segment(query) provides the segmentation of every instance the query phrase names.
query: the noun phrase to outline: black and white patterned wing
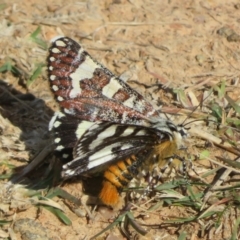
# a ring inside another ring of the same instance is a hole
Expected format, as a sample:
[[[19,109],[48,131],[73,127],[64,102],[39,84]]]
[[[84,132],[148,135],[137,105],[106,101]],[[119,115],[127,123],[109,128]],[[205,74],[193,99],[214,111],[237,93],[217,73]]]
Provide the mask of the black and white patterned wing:
[[[91,170],[94,171],[96,167],[98,172],[101,169],[105,169],[109,164],[115,161],[122,160],[132,155],[134,155],[142,151],[146,151],[153,148],[153,146],[162,140],[167,136],[163,134],[160,136],[155,133],[153,129],[138,126],[130,125],[122,125],[113,123],[105,122],[93,124],[83,135],[74,149],[73,154],[74,160],[65,165],[63,169],[63,177],[70,177],[74,175],[78,175],[87,172]]]
[[[77,43],[73,40],[66,37],[58,39],[54,42],[49,50],[48,65],[48,72],[51,88],[64,113],[78,118],[82,120],[91,121],[105,121],[125,124],[129,124],[145,126],[149,126],[149,117],[153,116],[157,116],[157,113],[151,105],[138,93],[96,61]]]

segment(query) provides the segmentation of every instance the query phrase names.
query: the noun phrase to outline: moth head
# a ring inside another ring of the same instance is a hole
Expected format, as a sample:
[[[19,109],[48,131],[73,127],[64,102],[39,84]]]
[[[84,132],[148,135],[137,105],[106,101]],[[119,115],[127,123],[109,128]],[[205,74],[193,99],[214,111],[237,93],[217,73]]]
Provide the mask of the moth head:
[[[180,137],[184,138],[188,137],[188,132],[189,128],[184,128],[186,127],[182,125],[178,125],[177,128],[177,132],[182,136]]]

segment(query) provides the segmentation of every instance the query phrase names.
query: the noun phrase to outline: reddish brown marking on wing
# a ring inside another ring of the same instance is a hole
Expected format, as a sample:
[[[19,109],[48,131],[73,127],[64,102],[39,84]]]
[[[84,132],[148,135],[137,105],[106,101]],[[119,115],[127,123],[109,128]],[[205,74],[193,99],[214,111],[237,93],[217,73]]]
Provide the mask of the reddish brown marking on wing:
[[[115,122],[121,123],[122,120],[132,122],[134,119],[134,122],[143,120],[145,117],[144,115],[132,109],[128,108],[117,102],[109,101],[107,99],[97,98],[88,99],[81,98],[79,101],[71,100],[61,102],[61,106],[67,109],[72,109],[75,114],[75,116],[80,118],[84,120],[99,121],[111,121],[111,120]],[[95,110],[95,105],[97,109],[97,112],[93,111]],[[101,104],[101,108],[97,107]],[[122,119],[124,115],[125,119]],[[94,112],[95,114],[92,113]]]
[[[89,54],[83,50],[81,46],[70,38],[65,37],[55,41],[49,51],[50,53],[48,60],[49,65],[48,70],[51,88],[55,95],[56,100],[59,101],[60,107],[67,109],[66,113],[78,116],[84,116],[85,120],[95,121],[92,119],[107,121],[107,115],[105,118],[102,109],[104,104],[108,111],[108,115],[117,116],[115,120],[111,117],[111,121],[115,122],[119,122],[119,116],[128,115],[121,122],[132,124],[136,122],[130,120],[130,116],[135,116],[135,119],[142,119],[143,123],[147,117],[157,116],[157,112],[153,108],[141,95],[132,89],[125,83],[122,80],[118,79],[108,70],[91,58]],[[85,78],[80,75],[74,75],[84,63],[83,72],[87,67],[87,71],[92,69],[91,78]],[[116,93],[112,96],[107,93],[103,95],[103,87],[114,86],[116,82],[120,87],[116,88]],[[102,113],[96,119],[91,116],[86,116],[86,113],[90,113],[95,114]],[[94,109],[86,111],[89,107]],[[77,91],[79,88],[79,94]]]

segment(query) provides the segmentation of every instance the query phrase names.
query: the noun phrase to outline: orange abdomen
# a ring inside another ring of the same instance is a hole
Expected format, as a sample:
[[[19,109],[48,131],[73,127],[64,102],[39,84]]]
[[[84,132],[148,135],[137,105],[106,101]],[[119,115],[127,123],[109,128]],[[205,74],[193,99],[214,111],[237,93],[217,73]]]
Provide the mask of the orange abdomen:
[[[104,204],[107,205],[114,207],[118,204],[120,196],[120,194],[125,186],[127,186],[134,176],[130,172],[128,168],[130,166],[132,166],[133,162],[137,160],[136,159],[133,155],[131,157],[125,160],[120,161],[115,164],[111,165],[104,173],[104,180],[103,180],[101,192],[100,191],[99,197]]]
[[[136,177],[139,172],[144,169],[151,173],[155,166],[157,166],[160,168],[167,166],[165,160],[169,161],[169,160],[174,154],[177,150],[177,146],[175,142],[168,140],[170,141],[165,141],[155,146],[130,157],[125,160],[122,160],[112,165],[106,169],[103,176],[104,178],[99,196],[103,204],[114,207],[117,205],[120,199],[120,194],[122,191],[134,177]]]

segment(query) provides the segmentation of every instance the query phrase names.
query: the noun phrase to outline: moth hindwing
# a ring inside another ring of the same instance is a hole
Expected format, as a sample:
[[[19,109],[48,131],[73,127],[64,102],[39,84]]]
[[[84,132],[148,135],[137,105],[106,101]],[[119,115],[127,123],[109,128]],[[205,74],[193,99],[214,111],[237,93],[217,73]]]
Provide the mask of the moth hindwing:
[[[186,136],[186,131],[181,127],[176,125],[170,121],[160,117],[158,112],[141,95],[95,60],[75,41],[67,37],[63,37],[54,41],[49,50],[48,63],[48,73],[51,89],[55,97],[61,108],[61,112],[55,114],[49,125],[49,129],[54,131],[55,137],[56,151],[62,153],[62,157],[69,161],[63,166],[62,177],[67,178],[77,175],[82,175],[102,171],[104,180],[102,186],[102,190],[99,196],[104,203],[108,205],[114,205],[118,200],[118,196],[124,186],[143,169],[151,170],[155,164],[161,162],[161,160],[169,158],[181,147],[182,142],[182,138]]]

